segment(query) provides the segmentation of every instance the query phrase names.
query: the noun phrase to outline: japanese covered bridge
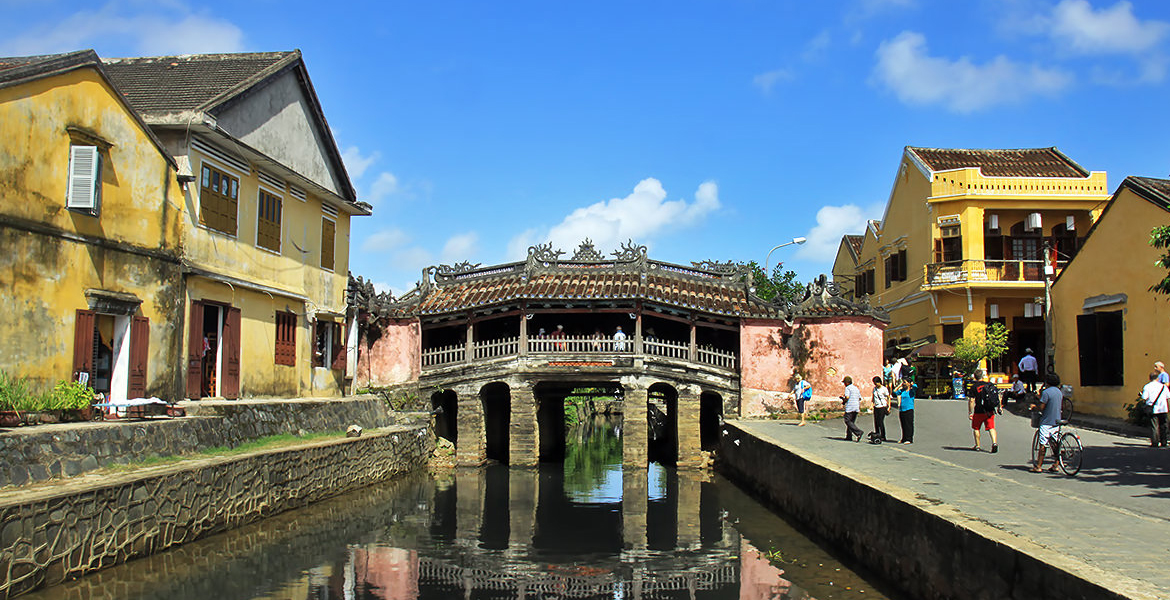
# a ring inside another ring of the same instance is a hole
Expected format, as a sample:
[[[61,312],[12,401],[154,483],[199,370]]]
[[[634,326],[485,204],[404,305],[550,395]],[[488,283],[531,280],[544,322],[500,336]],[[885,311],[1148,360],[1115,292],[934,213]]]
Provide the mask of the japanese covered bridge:
[[[701,464],[703,451],[718,442],[720,420],[792,410],[792,376],[798,372],[813,383],[816,402],[833,402],[841,391],[841,376],[851,374],[868,397],[868,379],[881,370],[882,332],[889,318],[879,310],[839,298],[823,276],[809,285],[804,300],[796,304],[766,302],[755,295],[748,269],[733,264],[705,262],[684,266],[647,259],[647,247],[626,243],[607,260],[587,239],[570,259],[549,244],[530,247],[526,261],[487,267],[465,263],[426,268],[419,286],[400,298],[375,293],[370,283],[351,279],[349,299],[361,325],[354,387],[389,386],[415,390],[436,410],[436,432],[455,443],[457,463],[472,466],[492,459],[520,466],[564,457],[566,396],[587,394],[621,401],[623,463],[643,467],[652,459],[686,468]]]

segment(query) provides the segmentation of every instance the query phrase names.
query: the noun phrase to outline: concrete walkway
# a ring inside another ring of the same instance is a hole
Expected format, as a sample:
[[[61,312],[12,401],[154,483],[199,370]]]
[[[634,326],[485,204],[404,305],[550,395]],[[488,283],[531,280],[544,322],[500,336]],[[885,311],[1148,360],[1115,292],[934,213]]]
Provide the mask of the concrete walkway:
[[[747,432],[843,473],[854,473],[899,487],[924,500],[954,508],[962,517],[983,522],[1010,535],[1027,540],[1088,567],[1100,577],[1117,579],[1110,589],[1126,589],[1135,597],[1170,598],[1170,449],[1150,449],[1148,440],[1076,428],[1085,447],[1083,470],[1076,477],[1028,472],[1033,431],[1027,418],[1005,412],[997,417],[999,453],[972,451],[973,440],[965,402],[950,400],[917,400],[914,445],[845,442],[843,420],[834,419],[799,427],[792,421],[741,421],[736,424]],[[896,414],[886,418],[887,437],[896,441],[901,435]],[[872,415],[862,415],[857,422],[867,433],[873,430]],[[989,436],[983,431],[983,450],[991,449]]]

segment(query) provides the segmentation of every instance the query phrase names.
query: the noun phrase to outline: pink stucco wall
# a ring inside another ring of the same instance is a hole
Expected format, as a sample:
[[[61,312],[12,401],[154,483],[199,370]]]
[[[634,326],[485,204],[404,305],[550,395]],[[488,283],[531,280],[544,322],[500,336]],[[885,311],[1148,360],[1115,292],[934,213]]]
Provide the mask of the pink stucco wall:
[[[795,404],[790,395],[794,375],[797,371],[813,385],[814,407],[838,408],[837,396],[843,392],[842,377],[851,375],[867,403],[872,392],[871,377],[881,374],[884,324],[873,319],[853,317],[830,317],[821,319],[797,320],[790,329],[782,320],[744,320],[741,329],[741,417],[760,416],[774,412],[794,410]]]
[[[358,388],[370,386],[385,386],[418,381],[421,371],[421,334],[420,325],[417,320],[391,321],[383,327],[381,336],[369,348],[364,338],[359,343],[358,367],[355,376],[355,383]]]

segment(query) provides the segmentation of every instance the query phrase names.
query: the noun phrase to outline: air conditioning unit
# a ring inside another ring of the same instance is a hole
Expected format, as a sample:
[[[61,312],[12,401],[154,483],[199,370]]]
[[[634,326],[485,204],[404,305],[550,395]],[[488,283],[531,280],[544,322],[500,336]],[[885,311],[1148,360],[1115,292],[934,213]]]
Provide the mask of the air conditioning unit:
[[[1042,229],[1042,225],[1041,214],[1037,212],[1028,214],[1026,221],[1026,229],[1031,230],[1038,230]]]

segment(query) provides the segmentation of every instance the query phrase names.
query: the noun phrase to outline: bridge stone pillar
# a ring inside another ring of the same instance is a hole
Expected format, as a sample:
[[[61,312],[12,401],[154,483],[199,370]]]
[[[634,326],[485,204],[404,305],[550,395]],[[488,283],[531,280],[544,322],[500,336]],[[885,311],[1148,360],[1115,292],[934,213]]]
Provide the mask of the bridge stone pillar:
[[[470,385],[463,385],[452,388],[457,398],[457,433],[456,464],[460,466],[477,466],[483,464],[486,459],[486,437],[483,411],[478,388]]]
[[[696,385],[679,385],[677,389],[678,393],[677,405],[678,451],[678,459],[677,466],[681,469],[691,469],[698,468],[701,464],[700,401],[701,389]]]
[[[509,382],[511,393],[511,420],[509,447],[509,464],[513,466],[535,466],[538,462],[537,429],[537,408],[532,384],[528,382]]]
[[[635,467],[645,469],[648,465],[648,445],[649,437],[647,415],[648,392],[646,388],[637,385],[630,381],[623,380],[624,394],[622,424],[622,440],[623,464],[626,468]]]
[[[623,468],[622,479],[622,511],[623,539],[625,548],[631,550],[644,550],[647,546],[648,477],[648,472],[646,466],[636,467],[627,465]]]

